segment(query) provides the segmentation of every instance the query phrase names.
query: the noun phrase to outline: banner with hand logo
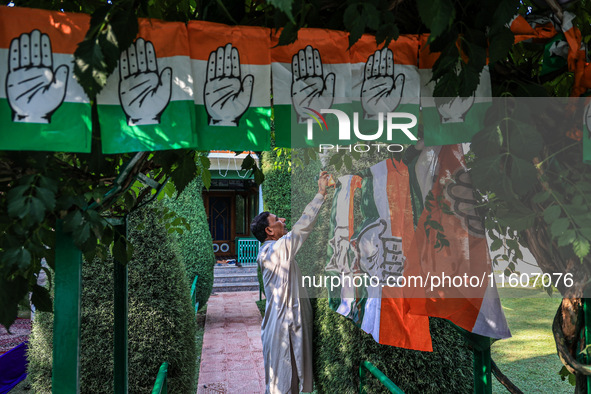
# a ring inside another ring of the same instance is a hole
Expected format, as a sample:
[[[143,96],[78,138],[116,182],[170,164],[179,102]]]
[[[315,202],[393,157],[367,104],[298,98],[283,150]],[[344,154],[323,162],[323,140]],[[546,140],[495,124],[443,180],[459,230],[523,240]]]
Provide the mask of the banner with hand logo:
[[[424,130],[424,141],[426,146],[444,145],[470,142],[473,135],[480,131],[484,124],[484,116],[492,101],[492,92],[489,68],[487,64],[480,74],[480,80],[475,92],[469,97],[434,97],[433,93],[436,82],[431,80],[433,75],[432,68],[439,57],[439,53],[431,53],[427,44],[428,35],[420,36],[421,44],[419,55],[419,70],[421,77],[421,102]]]
[[[121,55],[117,68],[109,78],[104,89],[97,97],[98,110],[104,153],[117,153],[188,148],[195,148],[197,144],[193,106],[194,90],[192,80],[187,31],[184,23],[176,22],[164,22],[153,19],[139,19],[139,31],[137,39]]]
[[[204,150],[220,149],[229,150],[254,150],[258,151],[270,149],[271,88],[270,83],[270,30],[265,28],[244,26],[229,26],[216,23],[197,21],[189,21],[188,26],[192,67],[195,88],[194,105],[198,135],[198,148]]]
[[[2,131],[0,135],[0,150],[25,150],[79,152],[91,152],[91,108],[89,100],[73,75],[74,63],[74,53],[78,43],[82,41],[89,26],[90,16],[83,14],[67,13],[15,7],[0,7],[0,119],[2,123]]]
[[[276,147],[314,146],[323,140],[334,142],[334,138],[329,138],[328,130],[334,135],[340,130],[336,115],[321,113],[327,109],[339,110],[349,115],[351,111],[350,101],[351,93],[351,69],[348,51],[348,35],[344,32],[307,28],[303,28],[298,31],[298,40],[293,44],[278,46],[280,31],[272,37],[271,59],[272,63],[273,102],[275,119],[275,131]],[[315,130],[311,141],[308,134],[308,122],[313,122]]]
[[[397,40],[393,41],[385,48],[376,44],[375,36],[366,34],[350,48],[352,83],[353,112],[358,114],[358,127],[361,133],[368,135],[375,135],[381,127],[382,133],[377,140],[390,143],[413,144],[417,142],[398,130],[392,132],[392,138],[388,141],[388,113],[403,112],[412,114],[419,118],[420,77],[417,64],[419,45],[418,35],[401,35]],[[409,131],[417,138],[418,127],[410,127]]]

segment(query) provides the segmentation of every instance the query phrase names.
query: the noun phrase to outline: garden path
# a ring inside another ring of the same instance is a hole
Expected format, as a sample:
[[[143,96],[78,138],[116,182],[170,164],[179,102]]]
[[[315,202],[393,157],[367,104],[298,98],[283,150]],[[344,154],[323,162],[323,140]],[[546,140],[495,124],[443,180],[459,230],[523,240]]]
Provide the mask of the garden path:
[[[258,290],[247,292],[232,292],[212,294],[208,301],[197,394],[212,393],[263,393],[265,389],[265,382],[261,336],[261,317],[255,301],[258,301]]]

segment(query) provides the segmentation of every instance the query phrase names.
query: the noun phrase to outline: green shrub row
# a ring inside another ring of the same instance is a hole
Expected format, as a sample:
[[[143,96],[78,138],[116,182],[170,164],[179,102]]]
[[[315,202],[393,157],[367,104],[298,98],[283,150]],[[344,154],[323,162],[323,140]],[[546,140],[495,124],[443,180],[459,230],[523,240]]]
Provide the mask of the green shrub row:
[[[179,246],[179,254],[186,268],[187,278],[191,285],[195,276],[198,275],[197,292],[196,298],[200,306],[205,306],[212,291],[213,281],[213,268],[215,264],[215,257],[212,246],[213,243],[203,202],[203,183],[200,177],[196,177],[183,191],[177,198],[163,200],[166,205],[180,216],[184,217],[191,229],[180,234],[173,232],[172,236]]]
[[[196,367],[194,310],[190,298],[190,290],[184,267],[179,257],[179,252],[169,240],[163,223],[154,216],[151,210],[146,208],[135,212],[129,217],[129,238],[135,248],[133,258],[128,264],[129,298],[128,332],[129,342],[129,393],[146,393],[151,391],[162,361],[169,361],[168,383],[169,393],[194,393],[196,389],[195,374]],[[82,267],[83,283],[82,298],[80,376],[81,393],[113,393],[113,260],[84,262]],[[28,355],[30,380],[35,393],[51,393],[52,337],[53,314],[38,312],[33,325]],[[143,224],[141,232],[136,229],[139,224]]]

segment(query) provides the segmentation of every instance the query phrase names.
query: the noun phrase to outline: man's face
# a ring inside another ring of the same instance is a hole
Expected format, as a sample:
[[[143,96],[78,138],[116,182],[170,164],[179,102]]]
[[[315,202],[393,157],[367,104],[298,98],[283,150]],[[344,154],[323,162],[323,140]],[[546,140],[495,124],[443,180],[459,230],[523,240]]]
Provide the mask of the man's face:
[[[273,214],[268,215],[268,222],[269,224],[266,230],[268,237],[274,240],[277,240],[288,233],[285,226],[285,218],[280,218]]]

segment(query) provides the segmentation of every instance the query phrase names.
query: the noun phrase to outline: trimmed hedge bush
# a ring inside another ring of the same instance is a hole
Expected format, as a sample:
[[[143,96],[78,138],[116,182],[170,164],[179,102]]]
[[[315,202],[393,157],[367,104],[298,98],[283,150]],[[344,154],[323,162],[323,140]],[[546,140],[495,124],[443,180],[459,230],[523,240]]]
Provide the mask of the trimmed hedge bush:
[[[213,242],[209,228],[202,195],[203,185],[201,178],[197,177],[190,183],[176,199],[163,199],[164,203],[172,210],[186,219],[190,226],[190,231],[184,231],[182,235],[174,232],[172,236],[179,245],[179,255],[184,263],[189,284],[193,282],[195,275],[199,275],[197,285],[197,297],[200,307],[205,306],[212,291],[213,281],[213,273],[215,262],[215,257],[212,246]]]
[[[129,222],[129,237],[135,249],[133,259],[128,263],[129,286],[129,393],[150,393],[162,361],[169,361],[168,378],[169,391],[175,393],[192,393],[196,391],[195,373],[196,367],[194,310],[190,298],[190,290],[184,269],[173,244],[167,241],[167,234],[163,225],[148,208],[132,213]],[[83,274],[80,377],[81,393],[113,393],[113,260],[83,263]],[[52,328],[53,314],[38,312],[34,321],[28,354],[30,381],[36,393],[51,393]],[[138,231],[136,226],[143,223],[144,230]]]

